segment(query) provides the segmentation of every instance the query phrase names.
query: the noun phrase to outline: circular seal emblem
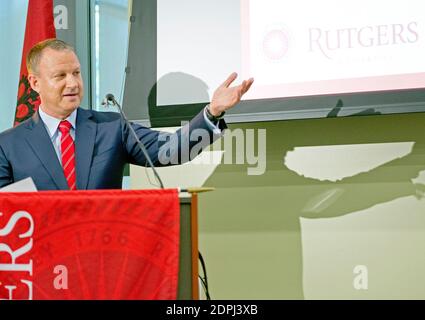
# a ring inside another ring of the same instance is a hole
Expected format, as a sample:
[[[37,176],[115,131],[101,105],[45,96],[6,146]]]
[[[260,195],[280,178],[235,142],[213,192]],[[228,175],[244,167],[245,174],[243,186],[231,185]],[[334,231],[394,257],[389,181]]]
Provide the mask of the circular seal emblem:
[[[277,61],[283,59],[287,54],[289,50],[290,46],[290,38],[288,32],[283,28],[273,28],[265,33],[263,39],[262,48],[264,56],[271,60]]]

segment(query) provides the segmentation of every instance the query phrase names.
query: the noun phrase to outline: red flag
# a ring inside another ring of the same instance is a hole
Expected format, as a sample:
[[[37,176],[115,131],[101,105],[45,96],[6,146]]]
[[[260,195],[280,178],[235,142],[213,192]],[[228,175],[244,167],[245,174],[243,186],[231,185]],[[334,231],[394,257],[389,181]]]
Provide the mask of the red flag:
[[[17,100],[17,109],[16,107],[14,126],[31,117],[33,113],[37,110],[40,104],[39,94],[32,90],[29,84],[27,76],[28,76],[26,61],[26,57],[30,49],[37,43],[46,39],[55,38],[56,34],[54,26],[53,9],[53,0],[29,0],[25,34],[22,56],[20,73]]]
[[[47,191],[28,193],[0,193],[0,299],[157,299],[177,299],[177,291],[179,255],[180,223],[179,203],[177,190],[164,190],[124,191],[118,190],[70,191]]]

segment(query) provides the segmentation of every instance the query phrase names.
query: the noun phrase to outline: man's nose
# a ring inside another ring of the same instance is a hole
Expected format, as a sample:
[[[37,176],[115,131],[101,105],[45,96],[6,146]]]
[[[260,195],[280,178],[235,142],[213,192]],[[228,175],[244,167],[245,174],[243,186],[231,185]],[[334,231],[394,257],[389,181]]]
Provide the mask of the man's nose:
[[[74,88],[78,87],[78,81],[74,75],[73,74],[69,74],[68,76],[67,74],[66,82],[66,86],[69,88]]]

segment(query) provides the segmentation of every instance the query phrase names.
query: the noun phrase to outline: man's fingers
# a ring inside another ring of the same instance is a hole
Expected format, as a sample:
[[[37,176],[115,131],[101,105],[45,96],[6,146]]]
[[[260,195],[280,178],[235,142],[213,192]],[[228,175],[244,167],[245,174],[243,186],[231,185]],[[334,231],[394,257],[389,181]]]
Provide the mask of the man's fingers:
[[[241,84],[241,92],[243,93],[247,84],[247,82],[245,79]]]
[[[235,72],[233,72],[225,81],[221,86],[225,88],[229,87],[232,82],[237,78],[237,73]]]
[[[253,77],[252,79],[251,77],[250,79],[246,81],[245,86],[243,90],[243,94],[245,94],[250,88],[254,81]]]
[[[248,91],[252,84],[254,80],[255,79],[251,78],[248,80],[244,80],[241,85],[241,94],[245,94]]]

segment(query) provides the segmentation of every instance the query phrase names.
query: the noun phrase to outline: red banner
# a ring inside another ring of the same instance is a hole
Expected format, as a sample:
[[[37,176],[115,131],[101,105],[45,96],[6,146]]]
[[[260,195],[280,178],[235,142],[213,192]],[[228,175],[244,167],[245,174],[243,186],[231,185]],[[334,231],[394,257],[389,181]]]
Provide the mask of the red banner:
[[[98,190],[94,191],[45,191],[30,193],[0,193],[0,299],[177,299],[180,223],[178,194],[176,190],[149,190],[143,191]]]
[[[31,117],[33,113],[37,110],[40,104],[40,100],[37,92],[33,91],[30,86],[27,77],[28,75],[26,63],[26,57],[31,48],[38,42],[51,38],[55,38],[56,34],[54,26],[53,11],[53,0],[29,0],[25,33],[21,64],[17,101],[17,106],[15,114],[15,119],[14,126]]]

